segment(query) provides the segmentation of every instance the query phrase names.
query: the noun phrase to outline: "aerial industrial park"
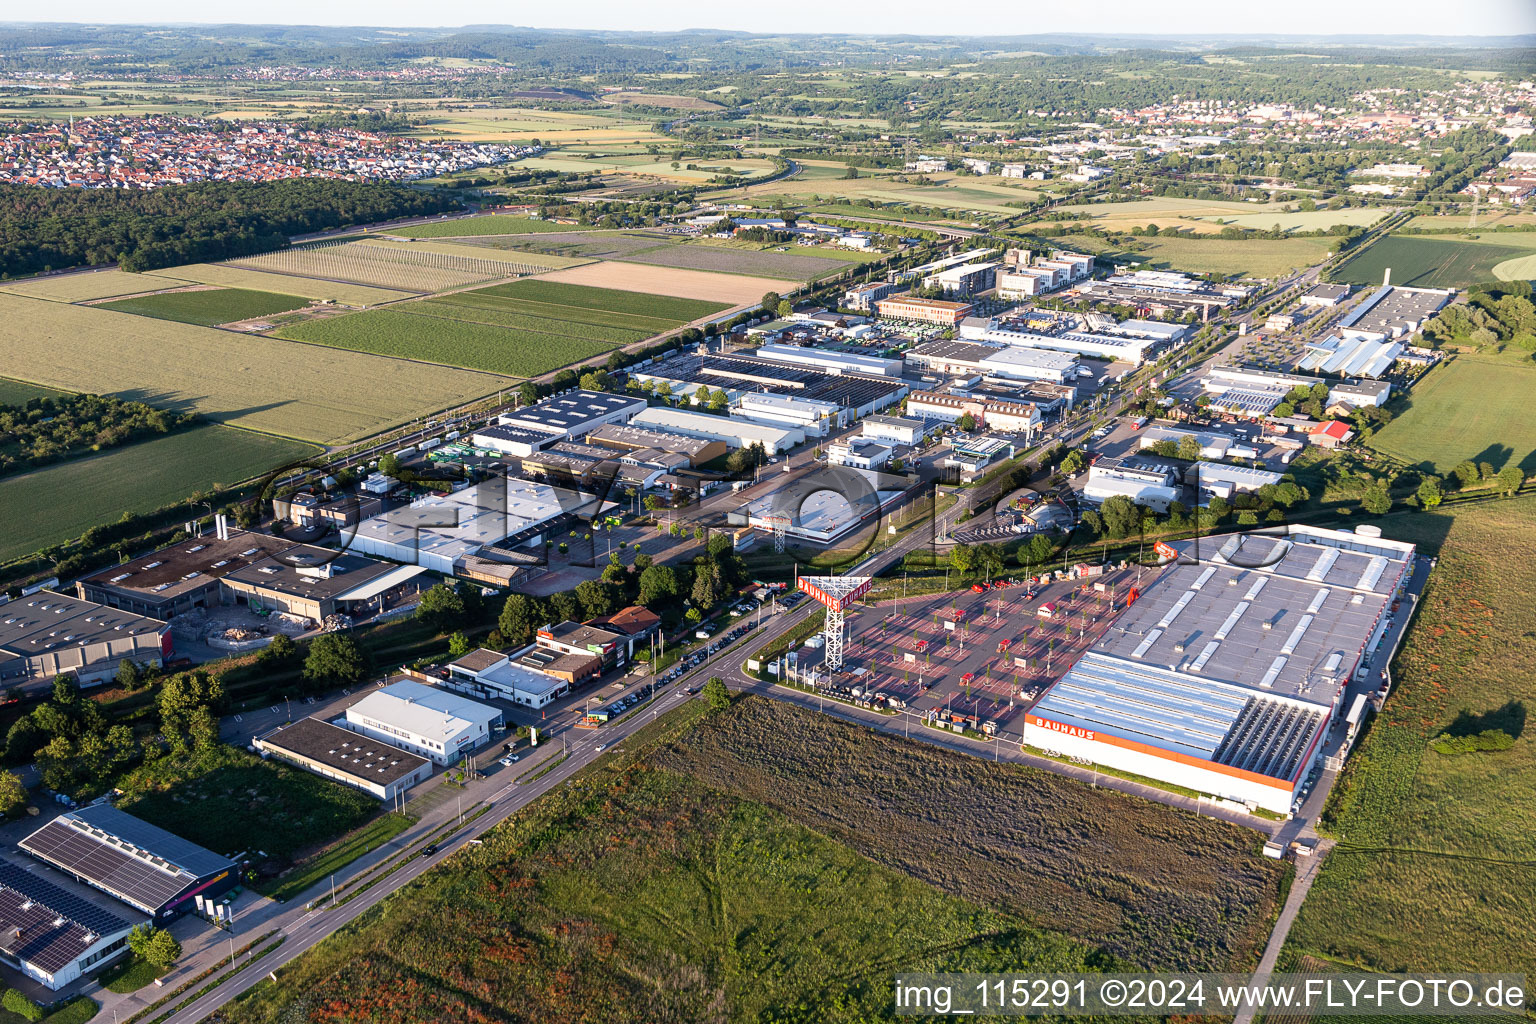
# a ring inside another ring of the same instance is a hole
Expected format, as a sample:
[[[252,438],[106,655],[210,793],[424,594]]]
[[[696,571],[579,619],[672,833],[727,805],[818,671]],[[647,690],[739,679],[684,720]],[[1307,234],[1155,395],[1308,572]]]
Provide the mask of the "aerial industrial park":
[[[22,25],[0,27],[0,333],[0,726],[0,1023],[512,1020],[857,1021],[998,1011],[936,1000],[958,978],[1219,976],[1264,988],[1292,978],[1520,977],[1536,969],[1526,913],[1536,759],[1527,730],[1533,526],[1536,228],[1528,211],[1536,125],[1530,26],[1514,13],[1498,34],[1399,49],[1372,37],[1008,37],[325,27]],[[1281,1020],[1249,1003],[1217,1015]]]

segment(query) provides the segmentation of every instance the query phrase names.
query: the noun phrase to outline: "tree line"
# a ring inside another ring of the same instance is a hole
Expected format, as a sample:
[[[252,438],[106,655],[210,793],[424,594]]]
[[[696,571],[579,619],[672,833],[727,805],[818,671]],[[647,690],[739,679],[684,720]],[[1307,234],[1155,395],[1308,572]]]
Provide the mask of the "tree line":
[[[150,190],[50,189],[24,185],[0,185],[0,277],[116,262],[125,270],[136,271],[233,258],[288,247],[290,236],[397,218],[447,212],[457,208],[457,200],[395,184],[297,178],[274,182],[208,182]]]
[[[139,402],[88,394],[73,394],[29,399],[23,406],[0,406],[0,476],[31,469],[71,457],[173,432],[199,422],[196,413],[168,411]]]

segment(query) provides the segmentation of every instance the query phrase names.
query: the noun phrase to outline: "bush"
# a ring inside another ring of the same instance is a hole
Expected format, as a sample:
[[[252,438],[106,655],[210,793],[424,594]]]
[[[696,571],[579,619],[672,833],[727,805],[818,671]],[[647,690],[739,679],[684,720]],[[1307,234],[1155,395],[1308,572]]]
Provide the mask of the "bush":
[[[1476,752],[1496,752],[1510,749],[1514,745],[1515,737],[1508,733],[1497,729],[1488,729],[1476,734],[1460,736],[1443,735],[1432,741],[1431,746],[1437,753],[1447,756],[1455,756]]]
[[[7,1011],[21,1016],[30,1021],[40,1021],[44,1015],[43,1009],[16,989],[7,989],[0,998],[0,1005]]]

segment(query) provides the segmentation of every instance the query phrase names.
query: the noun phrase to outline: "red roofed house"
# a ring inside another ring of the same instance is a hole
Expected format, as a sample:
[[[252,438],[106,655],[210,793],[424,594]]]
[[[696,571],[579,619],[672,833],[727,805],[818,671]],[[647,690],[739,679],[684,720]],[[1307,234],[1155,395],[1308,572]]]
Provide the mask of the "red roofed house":
[[[1310,430],[1309,439],[1311,443],[1329,449],[1333,449],[1346,442],[1353,436],[1354,432],[1345,422],[1337,420],[1333,420],[1318,424]]]

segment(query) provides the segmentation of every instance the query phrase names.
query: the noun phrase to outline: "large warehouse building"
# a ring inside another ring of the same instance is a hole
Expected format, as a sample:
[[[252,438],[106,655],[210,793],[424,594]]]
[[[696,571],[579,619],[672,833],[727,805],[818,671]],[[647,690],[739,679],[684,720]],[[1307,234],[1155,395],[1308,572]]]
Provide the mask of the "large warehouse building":
[[[166,622],[49,591],[41,591],[0,605],[0,684],[9,685],[48,679],[60,674],[72,674],[86,686],[112,677],[124,659],[158,667],[172,652],[171,629]]]
[[[85,884],[106,893],[160,923],[193,909],[197,895],[212,900],[241,884],[239,864],[105,803],[64,813],[18,842],[22,850]]]
[[[1385,631],[1384,613],[1412,564],[1414,545],[1346,532],[1296,526],[1190,543],[1124,611],[1095,646],[1043,695],[1026,717],[1025,743],[1045,750],[1098,763],[1281,814],[1290,814],[1335,716],[1342,716],[1347,683]]]
[[[392,800],[416,784],[431,779],[432,761],[398,747],[315,718],[298,719],[252,741],[260,752],[289,762],[321,776],[369,793],[381,800]]]
[[[337,722],[346,728],[427,758],[439,764],[448,765],[490,740],[503,726],[503,713],[498,709],[438,688],[411,681],[398,681],[373,692],[348,708],[344,719]]]

